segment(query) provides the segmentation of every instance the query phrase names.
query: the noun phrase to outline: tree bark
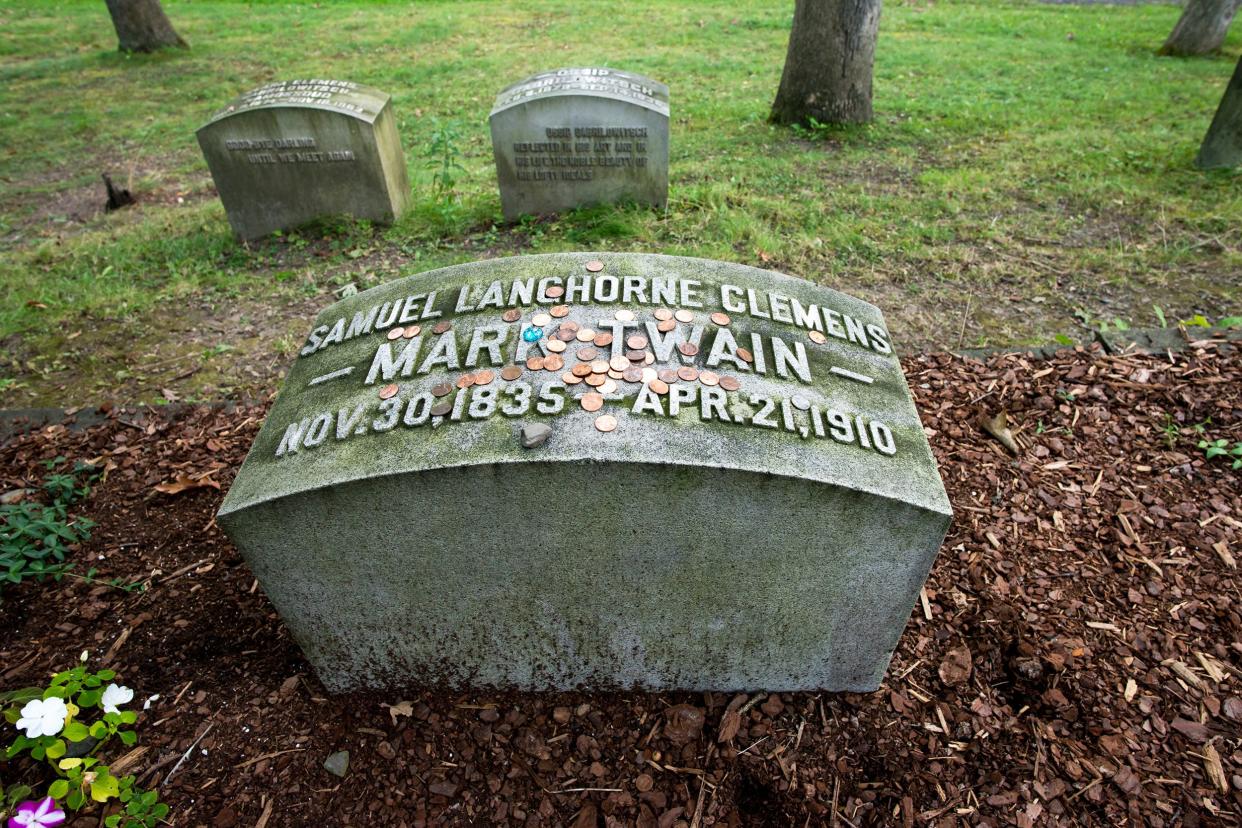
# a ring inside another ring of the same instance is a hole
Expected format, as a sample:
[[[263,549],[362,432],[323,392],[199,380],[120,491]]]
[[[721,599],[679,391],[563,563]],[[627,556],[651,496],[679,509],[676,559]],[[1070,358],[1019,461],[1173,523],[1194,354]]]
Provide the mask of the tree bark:
[[[783,73],[770,120],[783,124],[808,124],[811,118],[821,123],[845,124],[870,122],[873,118],[872,99],[872,71],[882,0],[796,0],[793,22]]]
[[[1183,13],[1166,41],[1157,54],[1163,55],[1184,56],[1202,55],[1218,50],[1224,41],[1231,23],[1242,0],[1187,0]]]
[[[1197,166],[1204,169],[1232,167],[1242,164],[1242,59],[1240,59],[1202,144],[1196,162]]]
[[[168,47],[184,47],[188,45],[175,31],[162,8],[159,0],[105,0],[119,40],[119,50],[129,52],[152,52]]]

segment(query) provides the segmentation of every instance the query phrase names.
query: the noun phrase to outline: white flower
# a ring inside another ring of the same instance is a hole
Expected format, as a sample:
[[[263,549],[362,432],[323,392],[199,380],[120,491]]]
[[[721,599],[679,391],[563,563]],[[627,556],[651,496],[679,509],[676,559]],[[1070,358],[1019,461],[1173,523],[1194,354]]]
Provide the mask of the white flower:
[[[133,690],[127,687],[110,683],[104,692],[101,698],[101,706],[105,713],[119,713],[118,705],[128,703],[133,699],[134,694]]]
[[[25,731],[27,737],[33,739],[43,736],[52,736],[58,734],[63,728],[69,712],[64,700],[56,697],[41,700],[37,699],[29,702],[22,708],[20,717],[16,723],[17,729]]]

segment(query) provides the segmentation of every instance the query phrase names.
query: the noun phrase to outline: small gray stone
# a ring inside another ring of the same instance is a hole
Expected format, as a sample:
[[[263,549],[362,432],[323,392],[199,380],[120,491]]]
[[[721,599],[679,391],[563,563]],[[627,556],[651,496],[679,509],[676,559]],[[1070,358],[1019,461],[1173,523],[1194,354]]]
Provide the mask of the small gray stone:
[[[330,754],[323,764],[324,768],[331,773],[343,779],[348,774],[349,760],[349,753],[346,749]]]
[[[7,505],[13,505],[23,501],[33,494],[35,490],[27,488],[9,490],[0,495],[0,504]]]
[[[524,448],[534,448],[544,444],[548,439],[552,432],[551,427],[545,424],[540,423],[524,424],[521,431],[522,444]]]

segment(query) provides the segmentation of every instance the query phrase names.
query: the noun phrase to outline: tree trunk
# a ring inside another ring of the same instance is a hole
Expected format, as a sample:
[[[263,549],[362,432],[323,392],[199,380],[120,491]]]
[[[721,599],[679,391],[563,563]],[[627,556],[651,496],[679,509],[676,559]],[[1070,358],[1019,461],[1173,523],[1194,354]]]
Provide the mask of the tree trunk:
[[[168,47],[187,47],[186,42],[176,33],[162,8],[159,0],[105,0],[119,40],[119,50],[130,52],[152,52]]]
[[[1162,55],[1185,56],[1203,55],[1218,50],[1224,41],[1231,23],[1242,0],[1187,0],[1185,8],[1175,27],[1158,53]]]
[[[770,119],[781,124],[807,124],[811,118],[822,123],[844,124],[869,122],[873,119],[872,98],[872,70],[882,0],[796,0],[793,23],[782,77]]]
[[[1242,164],[1242,59],[1240,59],[1202,144],[1196,162],[1197,167],[1205,169],[1232,167]]]

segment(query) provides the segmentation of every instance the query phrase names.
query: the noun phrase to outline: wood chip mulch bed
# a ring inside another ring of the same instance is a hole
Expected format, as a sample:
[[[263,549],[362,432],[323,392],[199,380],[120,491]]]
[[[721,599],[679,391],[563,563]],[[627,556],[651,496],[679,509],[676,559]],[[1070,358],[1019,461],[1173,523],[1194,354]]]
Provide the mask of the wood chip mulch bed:
[[[105,480],[78,510],[100,524],[76,557],[105,577],[152,580],[148,592],[128,594],[72,580],[6,589],[0,609],[0,689],[28,685],[70,665],[84,648],[152,704],[137,727],[143,752],[130,769],[172,804],[172,824],[186,826],[504,824],[592,826],[821,825],[860,826],[1238,825],[1242,818],[1242,605],[1235,560],[1242,551],[1242,474],[1197,449],[1196,423],[1212,438],[1242,439],[1242,354],[1201,342],[1182,355],[1111,357],[1079,349],[1045,361],[1010,355],[983,362],[940,354],[909,358],[904,364],[957,514],[952,528],[880,691],[872,694],[515,694],[411,689],[407,694],[327,696],[246,567],[214,523],[212,515],[262,421],[263,408],[122,412],[83,433],[55,425],[12,440],[0,450],[2,490],[38,484],[47,458],[96,459],[110,467]],[[1005,411],[1022,453],[1016,458],[979,427],[978,417]],[[323,770],[327,755],[348,749],[352,761],[345,781]],[[34,779],[33,766],[0,762],[5,783]],[[171,495],[154,487],[179,481],[200,484]],[[72,824],[100,826],[98,813]]]

